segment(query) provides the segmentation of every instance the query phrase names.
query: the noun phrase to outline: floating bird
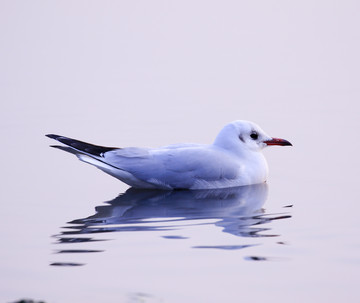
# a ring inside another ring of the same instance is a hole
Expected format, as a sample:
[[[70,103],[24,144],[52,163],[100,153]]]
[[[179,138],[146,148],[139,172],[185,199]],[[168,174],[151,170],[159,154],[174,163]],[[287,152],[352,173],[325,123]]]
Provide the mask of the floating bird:
[[[154,188],[167,190],[180,189],[204,189],[225,188],[262,183],[266,181],[268,173],[268,165],[261,151],[267,146],[277,145],[282,146],[292,146],[289,141],[282,139],[269,137],[257,124],[248,121],[238,120],[226,125],[219,133],[212,144],[208,145],[198,144],[177,144],[156,148],[127,147],[122,148],[98,146],[62,136],[51,134],[46,136],[64,144],[66,146],[52,146],[74,154],[82,161],[93,165],[129,185],[138,188]]]

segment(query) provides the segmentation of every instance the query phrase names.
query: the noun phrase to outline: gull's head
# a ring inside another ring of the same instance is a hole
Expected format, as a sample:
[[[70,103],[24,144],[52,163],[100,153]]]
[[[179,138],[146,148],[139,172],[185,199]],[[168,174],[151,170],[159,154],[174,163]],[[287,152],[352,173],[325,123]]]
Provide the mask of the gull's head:
[[[260,151],[267,146],[273,145],[286,146],[293,146],[289,141],[283,139],[275,138],[271,137],[264,132],[258,125],[252,122],[248,121],[241,120],[237,120],[225,126],[220,132],[216,138],[214,144],[215,145],[228,149],[236,151],[241,150]]]

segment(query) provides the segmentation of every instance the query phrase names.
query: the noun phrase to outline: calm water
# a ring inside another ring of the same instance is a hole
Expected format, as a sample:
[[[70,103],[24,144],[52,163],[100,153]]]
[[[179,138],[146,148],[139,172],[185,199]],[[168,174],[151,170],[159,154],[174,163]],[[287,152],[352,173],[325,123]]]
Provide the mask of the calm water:
[[[257,238],[280,236],[269,232],[271,228],[267,226],[271,221],[292,217],[285,213],[275,214],[265,213],[262,207],[267,197],[268,188],[266,184],[255,185],[229,189],[216,190],[180,191],[171,191],[139,190],[131,189],[103,205],[96,207],[96,214],[70,221],[61,233],[54,236],[57,240],[57,244],[64,244],[56,252],[60,254],[68,253],[73,254],[101,252],[105,250],[79,249],[75,244],[88,244],[93,247],[92,242],[110,240],[96,236],[113,232],[120,232],[126,235],[117,237],[118,241],[125,242],[131,232],[152,233],[167,240],[186,240],[183,245],[189,244],[189,248],[204,249],[238,250],[262,244]],[[221,231],[242,238],[238,239],[229,238],[224,244],[221,238],[207,239],[192,239],[191,233],[197,227],[210,229],[209,233],[216,232],[214,226],[218,227]],[[86,264],[73,262],[53,262],[52,266],[78,266]],[[267,260],[267,256],[245,256],[245,260]],[[107,247],[102,243],[98,243],[98,248]],[[165,247],[173,244],[164,242]],[[286,244],[279,240],[276,244]],[[198,245],[192,246],[196,241]],[[73,244],[70,248],[68,244]]]
[[[249,2],[230,1],[223,4],[198,1],[175,3],[109,1],[105,3],[4,1],[0,5],[0,67],[1,209],[0,302],[14,302],[23,298],[53,302],[313,302],[359,302],[358,287],[360,277],[359,202],[358,187],[360,160],[358,155],[360,59],[358,3],[354,1],[297,3]],[[118,146],[158,146],[181,142],[210,143],[224,124],[237,119],[256,121],[270,136],[286,138],[295,145],[290,148],[270,147],[264,153],[271,169],[267,184],[222,190],[202,191],[141,191],[132,189],[70,155],[48,147],[52,143],[44,134],[56,133],[101,145]]]

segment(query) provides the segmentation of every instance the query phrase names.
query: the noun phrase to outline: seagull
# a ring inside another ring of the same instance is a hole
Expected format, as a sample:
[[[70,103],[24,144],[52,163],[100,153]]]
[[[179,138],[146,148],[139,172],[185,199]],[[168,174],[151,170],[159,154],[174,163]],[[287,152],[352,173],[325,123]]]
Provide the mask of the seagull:
[[[51,134],[45,135],[65,145],[53,145],[53,147],[75,154],[81,161],[91,164],[108,174],[135,188],[172,190],[177,189],[207,189],[226,188],[256,184],[265,183],[268,175],[268,165],[261,151],[268,146],[293,146],[289,141],[268,136],[257,124],[249,121],[238,120],[224,126],[216,137],[213,143],[208,145],[200,144],[175,144],[157,148],[128,147],[122,148],[99,146],[62,136]]]

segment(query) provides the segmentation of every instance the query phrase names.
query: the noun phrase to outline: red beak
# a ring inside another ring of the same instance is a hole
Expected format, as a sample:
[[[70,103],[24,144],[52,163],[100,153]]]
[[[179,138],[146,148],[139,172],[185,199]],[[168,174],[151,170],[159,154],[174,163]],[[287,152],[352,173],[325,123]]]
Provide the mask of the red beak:
[[[277,138],[273,138],[270,140],[264,141],[268,146],[271,145],[288,146],[292,146],[292,144],[288,141],[284,139]]]

